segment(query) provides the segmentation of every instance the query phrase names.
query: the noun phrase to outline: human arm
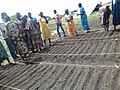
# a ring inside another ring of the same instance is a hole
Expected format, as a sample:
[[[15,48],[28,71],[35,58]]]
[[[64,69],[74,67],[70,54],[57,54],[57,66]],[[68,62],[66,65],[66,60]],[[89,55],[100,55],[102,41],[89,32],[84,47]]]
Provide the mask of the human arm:
[[[47,25],[48,23],[48,21],[46,17],[44,15],[44,18],[46,22]]]

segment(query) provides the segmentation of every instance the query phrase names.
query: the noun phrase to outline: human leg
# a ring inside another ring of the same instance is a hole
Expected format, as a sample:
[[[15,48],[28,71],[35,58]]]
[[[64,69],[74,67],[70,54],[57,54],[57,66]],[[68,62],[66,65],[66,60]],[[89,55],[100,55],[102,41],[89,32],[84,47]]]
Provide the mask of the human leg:
[[[48,41],[49,39],[49,44],[51,47],[51,39],[49,37]]]
[[[61,23],[60,26],[62,30],[64,36],[66,36],[64,29]]]
[[[43,41],[45,45],[46,47],[46,40]]]
[[[57,29],[56,27],[58,35],[60,38],[61,36],[59,30],[59,24],[57,24]]]

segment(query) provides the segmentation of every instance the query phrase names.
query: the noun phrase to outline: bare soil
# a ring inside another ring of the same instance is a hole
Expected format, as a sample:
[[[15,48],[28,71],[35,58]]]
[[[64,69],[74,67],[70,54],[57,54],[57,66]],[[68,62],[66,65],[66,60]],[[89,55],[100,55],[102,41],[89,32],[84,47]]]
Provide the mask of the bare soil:
[[[69,38],[71,37],[65,37],[63,40],[55,41],[53,46],[45,48],[41,53],[35,53],[31,54],[27,61],[28,62],[33,62],[36,64],[28,64],[20,63],[16,65],[8,65],[4,67],[0,67],[0,90],[52,90],[120,90],[120,68],[116,68],[115,63],[119,66],[120,60],[120,32],[119,30],[115,31],[110,30],[112,31],[97,31],[86,34],[84,34],[79,35],[81,36]]]

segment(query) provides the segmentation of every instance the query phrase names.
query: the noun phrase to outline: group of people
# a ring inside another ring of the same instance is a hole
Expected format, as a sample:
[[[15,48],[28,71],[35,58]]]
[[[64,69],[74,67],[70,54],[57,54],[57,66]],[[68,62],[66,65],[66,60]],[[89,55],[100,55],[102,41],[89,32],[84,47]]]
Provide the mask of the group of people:
[[[16,14],[16,20],[14,21],[12,21],[10,17],[6,14],[8,13],[3,12],[2,14],[1,12],[1,17],[3,21],[4,22],[0,23],[0,66],[2,61],[6,59],[9,63],[10,62],[9,57],[2,42],[2,40],[3,38],[6,43],[10,52],[10,53],[14,60],[15,59],[19,56],[24,59],[25,58],[30,54],[28,53],[35,52],[40,52],[42,48],[40,47],[45,46],[46,46],[46,40],[50,41],[49,42],[49,46],[53,45],[51,43],[52,35],[50,30],[48,26],[48,22],[47,18],[43,15],[43,12],[40,12],[39,14],[40,18],[38,20],[35,18],[33,18],[31,13],[29,12],[28,11],[28,15],[24,15],[23,18],[18,11]],[[68,9],[66,9],[65,12],[65,19],[67,23],[68,35],[71,36],[78,36],[78,35],[73,18],[74,17],[70,14]],[[54,10],[55,18],[57,23],[56,28],[58,36],[59,37],[66,37],[67,36],[65,31],[62,25],[62,23],[61,16],[56,12],[58,11]],[[80,14],[77,14],[81,16],[81,21],[83,29],[88,33],[89,31],[90,33],[90,29],[89,27],[86,13],[80,2],[78,5],[78,6],[80,9]],[[59,30],[60,26],[63,34],[62,36]]]

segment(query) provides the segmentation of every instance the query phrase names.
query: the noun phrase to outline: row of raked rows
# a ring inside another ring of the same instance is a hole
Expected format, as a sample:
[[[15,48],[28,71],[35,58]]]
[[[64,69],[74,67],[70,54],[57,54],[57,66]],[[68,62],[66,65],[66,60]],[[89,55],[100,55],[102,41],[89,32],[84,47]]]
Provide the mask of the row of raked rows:
[[[104,53],[120,53],[120,46],[119,48],[120,44],[120,40],[117,40],[113,41],[98,41],[86,42],[88,41],[84,42],[82,41],[78,43],[71,44],[71,43],[63,45],[62,44],[58,45],[48,48],[41,53],[42,55],[42,53],[45,54],[89,54]]]
[[[105,32],[95,33],[91,33],[72,38],[68,37],[63,40],[59,42],[55,42],[58,43],[54,46],[46,48],[43,52],[39,53],[31,54],[30,58],[29,56],[29,61],[38,62],[37,64],[27,65],[23,64],[13,65],[7,66],[3,68],[0,68],[0,90],[13,90],[17,89],[30,90],[119,90],[120,86],[119,82],[120,78],[120,69],[115,67],[114,65],[120,61],[120,44],[119,37],[120,33],[111,31],[106,32],[104,31]],[[96,39],[98,40],[91,40],[93,39],[97,38]],[[87,41],[82,41],[85,40]]]
[[[15,88],[23,90],[119,90],[120,87],[118,81],[119,83],[120,75],[120,69],[104,67],[105,68],[99,67],[81,67],[77,66],[57,65],[49,65],[40,64],[36,65],[18,65],[14,66],[7,70],[6,70],[1,74],[0,75],[1,79],[0,80],[0,84],[8,86],[9,87],[0,87],[0,90],[13,90],[14,87]],[[10,89],[11,87],[12,89]]]
[[[120,37],[120,30],[116,31],[110,30],[112,31],[100,31],[96,32],[98,31],[91,33],[93,32],[86,34],[79,34],[81,35],[77,37],[73,37],[69,38],[71,37],[64,38],[63,42],[66,41],[70,41],[76,39],[77,41],[84,40],[90,40],[94,39],[92,40],[97,39],[106,39],[111,38]]]
[[[87,65],[109,65],[113,66],[118,63],[120,62],[120,57],[119,53],[118,55],[105,55],[107,54],[101,55],[53,55],[49,54],[51,55],[47,55],[37,54],[40,56],[35,55],[36,57],[36,58],[34,57],[29,59],[29,61],[35,62],[38,63],[42,62],[47,63],[55,63],[68,64],[72,64]]]

